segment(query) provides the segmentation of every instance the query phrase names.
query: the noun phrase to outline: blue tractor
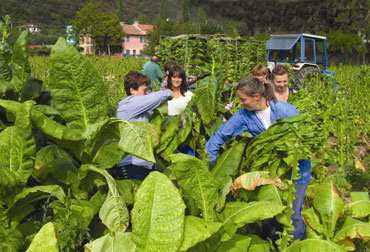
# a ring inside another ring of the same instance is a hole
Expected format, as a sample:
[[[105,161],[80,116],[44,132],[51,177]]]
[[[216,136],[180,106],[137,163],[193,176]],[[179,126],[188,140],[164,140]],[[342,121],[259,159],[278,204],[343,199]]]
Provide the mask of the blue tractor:
[[[310,76],[322,73],[322,74],[330,76],[335,74],[328,69],[329,63],[328,47],[327,38],[323,36],[314,35],[302,33],[302,34],[271,35],[271,37],[267,42],[267,64],[270,71],[274,68],[276,64],[290,64],[295,73],[293,80],[294,84],[294,89],[298,89],[303,83],[304,79]]]

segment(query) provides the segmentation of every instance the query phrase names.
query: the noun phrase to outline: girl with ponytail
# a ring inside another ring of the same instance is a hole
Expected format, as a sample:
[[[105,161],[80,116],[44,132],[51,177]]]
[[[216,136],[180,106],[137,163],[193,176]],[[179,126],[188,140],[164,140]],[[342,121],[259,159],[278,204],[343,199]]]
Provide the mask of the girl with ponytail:
[[[236,87],[238,96],[243,107],[231,117],[228,121],[223,124],[209,140],[206,145],[210,166],[212,167],[215,163],[220,149],[226,141],[235,137],[247,131],[253,136],[257,136],[268,128],[275,122],[280,119],[296,115],[298,112],[294,106],[286,102],[276,101],[272,87],[267,83],[262,83],[256,78],[250,78],[241,80]],[[311,162],[308,160],[299,160],[300,179],[296,183],[296,198],[293,206],[294,210],[292,217],[292,221],[295,228],[293,235],[297,239],[304,239],[305,231],[305,226],[301,216],[301,211],[304,200],[304,195],[311,176]]]

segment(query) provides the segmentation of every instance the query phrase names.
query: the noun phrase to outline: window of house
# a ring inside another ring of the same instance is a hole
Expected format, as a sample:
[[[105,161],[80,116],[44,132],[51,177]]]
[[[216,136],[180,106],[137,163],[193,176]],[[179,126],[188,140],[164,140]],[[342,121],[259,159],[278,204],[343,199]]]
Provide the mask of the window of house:
[[[130,50],[127,49],[126,51],[126,55],[130,55]]]
[[[140,55],[143,55],[143,50],[140,50]]]
[[[145,40],[144,36],[140,36],[140,43],[144,43],[145,41]]]
[[[126,42],[130,42],[130,36],[126,36]]]
[[[136,54],[136,50],[134,48],[133,53],[134,57]]]

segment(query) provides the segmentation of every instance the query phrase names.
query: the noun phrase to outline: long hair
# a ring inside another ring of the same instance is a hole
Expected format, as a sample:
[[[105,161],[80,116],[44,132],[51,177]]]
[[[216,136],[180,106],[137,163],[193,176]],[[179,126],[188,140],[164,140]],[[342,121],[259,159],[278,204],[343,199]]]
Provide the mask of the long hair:
[[[251,77],[246,79],[242,79],[238,84],[236,89],[246,95],[253,97],[258,93],[261,97],[265,97],[266,99],[276,101],[276,99],[271,84],[267,83],[261,83],[258,79],[254,77]]]
[[[172,90],[172,77],[180,77],[182,80],[181,84],[180,89],[181,94],[184,96],[186,91],[188,90],[188,86],[184,69],[181,66],[175,65],[170,69],[169,74],[167,80],[167,87]]]

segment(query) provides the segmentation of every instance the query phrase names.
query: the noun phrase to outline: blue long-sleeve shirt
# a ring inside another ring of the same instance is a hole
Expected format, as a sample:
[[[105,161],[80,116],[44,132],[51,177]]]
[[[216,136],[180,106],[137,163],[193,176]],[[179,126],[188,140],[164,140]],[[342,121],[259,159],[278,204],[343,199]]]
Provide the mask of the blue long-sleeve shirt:
[[[141,96],[129,96],[120,102],[119,103],[116,114],[117,118],[129,121],[130,122],[148,122],[152,114],[154,109],[162,103],[167,100],[172,96],[172,91],[168,89],[160,91],[151,93]],[[126,156],[122,161],[121,159],[120,165],[133,165],[142,166],[148,169],[152,169],[153,165],[152,163],[142,159],[137,158],[133,156]]]
[[[255,112],[243,108],[236,113],[226,122],[225,122],[209,140],[206,145],[206,149],[208,154],[209,161],[213,164],[216,160],[220,149],[226,141],[240,135],[245,132],[248,131],[252,136],[256,136],[266,130],[263,124]],[[298,112],[296,108],[292,105],[286,102],[279,102],[270,101],[269,103],[271,111],[270,119],[272,123],[280,119],[296,115]],[[297,182],[308,183],[311,175],[311,162],[308,160],[300,160],[299,164],[301,179]]]

